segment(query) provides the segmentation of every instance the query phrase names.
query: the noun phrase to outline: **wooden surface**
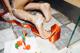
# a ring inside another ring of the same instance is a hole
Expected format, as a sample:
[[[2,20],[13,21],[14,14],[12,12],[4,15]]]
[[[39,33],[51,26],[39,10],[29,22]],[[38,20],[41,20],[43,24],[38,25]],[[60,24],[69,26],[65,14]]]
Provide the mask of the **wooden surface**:
[[[80,8],[80,0],[63,0],[75,6]]]

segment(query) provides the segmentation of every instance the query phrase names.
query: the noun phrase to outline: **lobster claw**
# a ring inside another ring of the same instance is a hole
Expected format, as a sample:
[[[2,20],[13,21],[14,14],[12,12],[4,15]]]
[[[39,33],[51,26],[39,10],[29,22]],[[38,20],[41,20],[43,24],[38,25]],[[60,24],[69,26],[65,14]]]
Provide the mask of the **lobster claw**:
[[[59,26],[56,24],[54,24],[51,28],[51,33],[52,33],[50,37],[49,36],[49,41],[54,43],[55,42],[60,38],[61,29],[60,26]]]
[[[7,22],[12,23],[13,23],[19,26],[26,28],[30,28],[32,32],[36,35],[39,35],[39,33],[36,27],[31,24],[22,24],[19,22],[15,20],[10,20]]]
[[[7,21],[7,22],[15,24],[22,27],[22,24],[19,22],[15,20],[11,20]]]
[[[26,28],[30,28],[33,33],[38,36],[39,34],[39,33],[36,27],[31,24],[27,24],[23,26]]]

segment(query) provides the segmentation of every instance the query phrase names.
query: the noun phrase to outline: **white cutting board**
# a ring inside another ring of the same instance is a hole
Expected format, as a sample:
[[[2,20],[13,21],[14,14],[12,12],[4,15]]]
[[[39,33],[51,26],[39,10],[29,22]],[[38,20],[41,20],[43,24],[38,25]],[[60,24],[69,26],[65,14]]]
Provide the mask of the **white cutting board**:
[[[29,42],[33,48],[31,51],[27,51],[25,52],[31,53],[35,53],[36,50],[38,53],[56,53],[58,51],[54,44],[52,44],[47,40],[42,39],[38,37],[36,39],[33,37],[28,38],[31,39],[26,41]],[[16,53],[20,52],[25,53],[24,50],[17,50],[15,47],[15,42],[16,40],[12,41],[10,41],[5,43],[5,46],[4,53]]]
[[[14,40],[16,37],[13,32],[11,28],[7,28],[9,29],[1,30],[0,31],[0,50],[4,48],[4,43],[7,41]]]

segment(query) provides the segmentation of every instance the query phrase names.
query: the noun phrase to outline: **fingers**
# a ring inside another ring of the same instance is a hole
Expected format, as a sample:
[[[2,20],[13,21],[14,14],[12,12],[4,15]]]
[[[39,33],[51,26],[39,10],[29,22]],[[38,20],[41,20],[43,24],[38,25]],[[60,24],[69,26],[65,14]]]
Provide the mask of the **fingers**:
[[[24,10],[32,10],[36,9],[42,11],[45,17],[47,23],[51,18],[52,16],[51,15],[51,9],[50,4],[46,3],[30,3],[24,7]]]
[[[52,18],[51,13],[51,8],[49,3],[44,3],[42,4],[41,5],[41,9],[46,19],[46,22],[50,22],[48,21]]]
[[[33,23],[37,26],[37,29],[40,29],[42,22],[37,22],[40,21],[42,20],[41,16],[40,14],[39,16],[39,14],[35,16],[28,13],[28,12],[21,10],[17,9],[19,10],[14,10],[13,14],[19,18],[25,20],[27,20]],[[39,20],[37,21],[38,18],[41,18],[41,20]],[[41,25],[38,25],[39,24]]]
[[[33,16],[27,12],[23,10],[17,9],[19,10],[15,9],[13,12],[14,15],[18,17],[17,18],[30,21],[33,23],[34,22],[34,18],[31,18],[36,16]]]

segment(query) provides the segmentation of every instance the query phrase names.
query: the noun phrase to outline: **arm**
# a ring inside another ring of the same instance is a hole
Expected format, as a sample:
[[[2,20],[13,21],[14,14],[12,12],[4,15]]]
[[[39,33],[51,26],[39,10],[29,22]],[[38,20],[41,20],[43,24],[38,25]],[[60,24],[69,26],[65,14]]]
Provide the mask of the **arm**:
[[[11,6],[9,2],[9,0],[1,0],[3,4],[6,11],[11,12],[12,11]]]
[[[31,0],[14,0],[13,3],[13,7],[16,9],[23,9],[24,5],[27,4],[27,3],[33,1]]]

